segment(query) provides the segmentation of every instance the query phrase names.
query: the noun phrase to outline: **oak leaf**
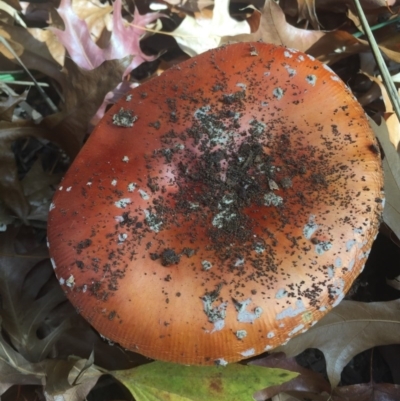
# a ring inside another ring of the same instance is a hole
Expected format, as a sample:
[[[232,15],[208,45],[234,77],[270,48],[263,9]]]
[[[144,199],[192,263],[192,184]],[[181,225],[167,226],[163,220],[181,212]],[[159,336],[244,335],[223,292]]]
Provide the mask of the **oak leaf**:
[[[353,357],[364,350],[380,345],[396,344],[400,342],[398,334],[400,327],[400,300],[385,302],[366,303],[350,301],[343,301],[313,327],[305,333],[291,340],[285,345],[276,348],[273,352],[283,352],[288,356],[294,356],[309,348],[318,348],[323,352],[326,360],[328,377],[333,388],[339,383],[342,370]]]

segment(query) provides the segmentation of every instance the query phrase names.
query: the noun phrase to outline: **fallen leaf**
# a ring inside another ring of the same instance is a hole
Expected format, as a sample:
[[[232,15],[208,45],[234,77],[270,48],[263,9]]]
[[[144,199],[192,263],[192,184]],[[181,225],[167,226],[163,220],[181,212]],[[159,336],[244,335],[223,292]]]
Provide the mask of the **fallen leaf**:
[[[274,0],[266,0],[264,6],[261,11],[254,10],[254,13],[260,13],[261,18],[258,30],[252,34],[229,36],[225,33],[223,43],[227,43],[232,41],[236,42],[259,41],[280,45],[284,45],[305,52],[326,34],[321,31],[314,31],[297,28],[286,22],[286,18],[280,6]]]
[[[271,369],[254,366],[247,366],[236,364],[216,367],[202,366],[189,366],[160,362],[154,362],[131,370],[111,372],[115,378],[122,382],[130,391],[137,401],[168,400],[218,401],[223,400],[236,401],[251,400],[253,393],[261,388],[280,384],[295,378],[298,374],[280,369]]]
[[[375,77],[368,74],[364,73],[370,80],[377,84],[380,90],[385,107],[385,112],[383,116],[386,123],[386,127],[388,131],[390,140],[394,147],[398,150],[400,143],[400,123],[394,111],[393,106],[385,86],[382,81],[381,77]],[[400,91],[399,94],[400,97]]]
[[[142,51],[139,44],[141,38],[145,32],[146,25],[153,22],[162,15],[158,13],[152,13],[141,15],[136,8],[132,24],[126,24],[122,17],[121,10],[121,0],[116,0],[113,6],[113,25],[110,40],[108,44],[105,48],[100,48],[93,40],[88,26],[86,22],[77,16],[72,8],[71,0],[61,0],[60,5],[57,10],[65,25],[65,30],[63,31],[54,27],[50,28],[58,38],[68,51],[69,55],[78,66],[86,70],[92,70],[98,67],[104,62],[108,60],[112,60],[121,59],[128,56],[133,56],[132,60],[127,67],[123,75],[126,76],[131,70],[135,68],[146,60],[151,60],[155,57],[146,56]]]
[[[15,108],[17,105],[26,100],[27,95],[29,91],[24,91],[21,95],[14,92],[10,93],[6,92],[8,96],[4,100],[3,96],[0,100],[0,120],[4,120],[10,122],[12,121],[13,116]],[[4,92],[2,91],[2,84],[0,81],[0,93]]]
[[[391,229],[398,238],[400,238],[400,155],[391,142],[386,124],[382,121],[379,127],[374,121],[370,120],[370,123],[382,147],[385,156],[383,160],[384,180],[385,204],[383,214],[383,220]]]
[[[31,211],[39,210],[35,204],[38,199],[33,196],[31,205],[29,199],[25,196],[24,187],[18,176],[18,168],[16,163],[15,156],[11,148],[13,141],[29,136],[51,139],[52,141],[63,145],[62,141],[58,142],[53,133],[44,126],[44,121],[40,124],[35,124],[31,121],[22,121],[16,122],[0,121],[0,201],[8,210],[12,218],[17,217],[23,221],[27,222],[30,218]],[[53,177],[52,184],[58,177]],[[44,217],[43,210],[40,217]],[[51,192],[47,192],[48,198]]]
[[[272,398],[272,401],[398,401],[400,394],[400,386],[388,383],[364,383],[348,386],[335,388],[331,393],[325,393],[317,394],[304,392],[292,391],[286,393],[282,393]]]
[[[90,34],[94,41],[98,44],[98,40],[103,34],[105,30],[112,31],[112,17],[111,13],[113,7],[107,2],[102,2],[99,0],[72,0],[72,9],[80,19],[85,21],[88,27]]]
[[[30,363],[25,359],[6,342],[2,334],[0,332],[0,373],[1,377],[0,388],[0,397],[10,386],[17,384],[21,385],[24,384],[42,384],[42,380],[45,375],[40,365]],[[1,317],[0,319],[0,328],[1,326]]]
[[[258,29],[255,33],[244,35],[228,36],[224,37],[221,43],[257,41],[261,41],[294,48],[312,55],[325,63],[333,63],[350,55],[370,51],[367,40],[359,39],[348,32],[343,30],[325,31],[320,31],[301,29],[293,26],[286,21],[286,17],[280,6],[274,0],[266,0],[261,11],[255,10],[254,13],[260,13],[260,23]],[[397,62],[400,60],[399,41],[396,33],[394,40],[393,35],[389,35],[388,40],[384,44],[380,45],[381,49],[388,57]]]
[[[399,359],[400,351],[400,344],[394,344],[392,345],[377,347],[377,351],[386,363],[390,370],[393,380],[394,384],[400,385],[400,357]]]
[[[61,174],[51,174],[43,170],[41,160],[38,158],[21,182],[24,195],[30,206],[30,211],[27,219],[31,221],[36,220],[47,222],[47,218],[48,212],[54,192],[53,186],[57,184],[62,178]]]
[[[50,31],[34,28],[28,30],[22,27],[5,24],[0,22],[0,35],[4,37],[28,69],[33,70],[37,70],[54,79],[62,85],[65,79],[60,70],[60,62],[63,58],[63,48],[58,41],[54,41],[54,36]],[[4,45],[0,43],[0,53],[16,64],[20,64],[15,60],[14,56]]]
[[[0,0],[0,11],[3,11],[13,18],[18,24],[26,28],[26,25],[22,18],[21,18],[19,14],[20,6],[13,7],[12,5],[2,0]]]
[[[256,401],[263,401],[272,397],[276,396],[280,393],[284,393],[292,391],[305,392],[319,394],[324,392],[328,394],[331,390],[331,386],[324,378],[321,374],[312,371],[299,365],[294,358],[288,358],[282,353],[273,353],[265,357],[253,360],[249,364],[251,365],[262,366],[270,368],[278,368],[300,373],[297,377],[280,385],[272,386],[256,392],[254,396]]]
[[[119,60],[105,61],[100,66],[93,70],[84,70],[80,68],[71,60],[66,60],[65,72],[68,78],[68,84],[64,88],[63,94],[65,99],[61,112],[51,115],[45,118],[39,126],[45,127],[49,135],[45,135],[47,139],[57,144],[68,153],[71,158],[74,158],[80,150],[84,140],[89,131],[89,123],[103,102],[106,95],[121,83],[121,77],[129,64],[129,60]]]
[[[298,6],[299,20],[305,19],[310,21],[312,25],[315,29],[318,29],[320,25],[318,19],[316,12],[315,4],[315,0],[298,0]]]
[[[387,383],[379,383],[369,382],[371,383],[366,383],[336,388],[332,397],[332,401],[398,401],[400,398],[400,386],[398,385]]]
[[[17,350],[22,357],[30,362],[38,362],[44,359],[50,352],[63,331],[70,326],[70,318],[59,323],[56,308],[65,302],[65,297],[56,280],[49,261],[36,256],[26,257],[17,257],[9,255],[0,256],[0,291],[2,295],[2,328],[7,334],[13,347]],[[53,279],[52,286],[47,282]]]
[[[47,401],[57,401],[61,399],[65,401],[83,401],[105,371],[97,369],[93,364],[93,355],[87,360],[75,358],[71,358],[68,360],[48,359],[40,363],[30,363],[25,359],[6,342],[0,332],[0,372],[1,376],[0,391],[0,397],[9,388],[14,385],[44,385],[44,394]]]
[[[64,401],[81,401],[85,400],[90,391],[95,385],[100,377],[107,372],[103,370],[99,370],[94,364],[94,354],[93,351],[87,360],[70,357],[67,361],[61,360],[47,360],[45,365],[47,376],[46,385],[44,389],[46,398],[46,401],[58,401],[61,396]]]
[[[229,0],[219,0],[214,3],[212,18],[204,18],[200,12],[197,18],[187,15],[177,29],[175,29],[172,33],[181,49],[190,56],[194,56],[216,47],[220,45],[223,37],[229,35],[236,35],[250,33],[250,27],[246,21],[238,21],[232,18],[229,14]]]
[[[304,334],[292,339],[285,345],[276,348],[273,352],[283,352],[289,357],[297,355],[308,348],[318,348],[323,352],[326,360],[328,376],[332,387],[336,387],[340,380],[340,376],[343,369],[354,356],[367,349],[380,345],[397,344],[400,340],[398,334],[400,327],[400,299],[395,301],[367,303],[348,301],[342,301],[338,306]]]

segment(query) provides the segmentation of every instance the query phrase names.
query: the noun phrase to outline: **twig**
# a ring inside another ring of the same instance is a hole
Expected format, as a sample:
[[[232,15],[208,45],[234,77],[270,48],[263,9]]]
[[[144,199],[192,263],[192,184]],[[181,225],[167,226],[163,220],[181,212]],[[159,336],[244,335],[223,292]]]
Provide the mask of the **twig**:
[[[28,81],[21,81],[15,80],[17,81],[11,80],[1,80],[1,82],[2,82],[9,85],[20,85],[29,86],[34,85],[34,82]],[[37,82],[37,86],[38,85],[42,87],[49,87],[49,84],[40,82]]]
[[[395,113],[400,122],[400,99],[397,91],[382,55],[377,43],[370,28],[366,18],[359,0],[354,0],[354,2],[361,24],[366,35],[378,67],[382,76],[383,82],[386,88]]]
[[[371,31],[374,31],[385,27],[394,23],[398,23],[400,21],[400,17],[398,15],[398,17],[391,19],[388,20],[378,24],[374,25],[370,27]],[[364,32],[357,32],[352,35],[356,38],[359,38],[363,36],[364,36]]]
[[[56,106],[38,83],[29,70],[24,64],[22,61],[8,42],[4,37],[0,36],[0,42],[11,52],[15,59],[19,62],[21,66],[30,77],[33,82],[35,85],[38,91],[50,108],[54,113],[58,112],[58,110]]]

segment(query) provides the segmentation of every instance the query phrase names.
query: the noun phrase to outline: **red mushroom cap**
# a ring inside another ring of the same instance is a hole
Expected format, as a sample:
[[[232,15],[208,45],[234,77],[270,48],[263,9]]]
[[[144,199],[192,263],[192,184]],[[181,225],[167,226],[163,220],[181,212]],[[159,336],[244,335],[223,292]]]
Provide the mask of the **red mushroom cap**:
[[[310,56],[291,49],[258,43],[240,43],[212,50],[183,63],[135,89],[111,109],[97,127],[67,173],[54,198],[49,219],[49,242],[56,275],[71,302],[101,334],[125,347],[155,359],[188,364],[223,364],[261,353],[283,343],[312,326],[340,301],[362,269],[377,231],[382,209],[382,177],[379,151],[363,110],[341,80],[327,67]]]

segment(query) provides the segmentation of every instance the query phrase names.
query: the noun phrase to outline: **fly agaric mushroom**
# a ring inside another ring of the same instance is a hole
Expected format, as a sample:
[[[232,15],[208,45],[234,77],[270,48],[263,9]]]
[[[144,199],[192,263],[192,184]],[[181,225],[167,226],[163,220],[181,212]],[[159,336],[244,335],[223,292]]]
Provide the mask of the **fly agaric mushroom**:
[[[383,202],[381,165],[378,147],[363,110],[341,80],[327,67],[310,56],[291,49],[258,43],[240,43],[212,50],[180,64],[134,90],[112,108],[98,125],[67,173],[54,198],[49,217],[49,247],[57,277],[71,303],[101,334],[126,348],[155,359],[187,364],[226,364],[270,350],[308,329],[339,303],[363,267],[378,229]]]

